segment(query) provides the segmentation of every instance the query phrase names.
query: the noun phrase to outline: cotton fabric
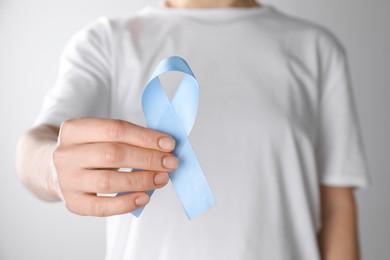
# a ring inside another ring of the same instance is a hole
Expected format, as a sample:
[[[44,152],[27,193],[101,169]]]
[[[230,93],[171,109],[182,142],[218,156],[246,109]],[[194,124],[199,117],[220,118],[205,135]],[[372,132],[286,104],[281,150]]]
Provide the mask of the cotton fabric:
[[[205,213],[192,220],[188,220],[171,185],[156,191],[139,219],[129,214],[107,218],[107,260],[126,259],[182,260],[217,259],[320,260],[316,235],[321,226],[319,192],[319,185],[363,187],[369,183],[369,172],[348,67],[345,49],[333,34],[321,26],[285,14],[268,4],[260,8],[172,9],[156,6],[149,7],[130,17],[119,19],[100,18],[76,34],[67,45],[61,59],[58,80],[46,99],[36,124],[51,124],[59,126],[63,121],[71,118],[89,116],[121,119],[145,126],[141,105],[141,97],[144,87],[159,61],[169,56],[181,56],[189,63],[200,84],[200,102],[197,118],[189,139],[217,201],[216,205]],[[163,82],[168,95],[174,94],[177,78],[174,74]]]

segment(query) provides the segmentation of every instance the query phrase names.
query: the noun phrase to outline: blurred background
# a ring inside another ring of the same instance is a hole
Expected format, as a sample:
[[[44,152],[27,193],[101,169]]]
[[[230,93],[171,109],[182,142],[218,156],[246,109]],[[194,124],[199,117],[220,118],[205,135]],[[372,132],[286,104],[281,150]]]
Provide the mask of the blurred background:
[[[61,203],[50,204],[40,201],[32,196],[17,180],[14,164],[15,146],[20,135],[31,126],[40,109],[44,95],[54,83],[57,73],[59,56],[65,44],[72,35],[86,25],[101,16],[120,17],[131,15],[145,6],[157,2],[153,0],[69,0],[65,1],[41,0],[0,0],[0,164],[0,260],[38,259],[42,260],[83,259],[103,259],[105,251],[105,219],[77,216],[67,212]],[[390,260],[390,186],[390,115],[390,17],[390,0],[266,0],[262,3],[270,4],[283,11],[321,24],[333,31],[347,48],[362,131],[373,180],[372,186],[357,192],[359,212],[360,236],[363,259],[374,260]]]

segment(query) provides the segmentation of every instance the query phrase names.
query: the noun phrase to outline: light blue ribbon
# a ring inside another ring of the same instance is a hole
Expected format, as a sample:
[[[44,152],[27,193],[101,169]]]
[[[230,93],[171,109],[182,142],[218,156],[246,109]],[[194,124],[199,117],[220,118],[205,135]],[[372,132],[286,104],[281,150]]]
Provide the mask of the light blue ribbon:
[[[180,57],[175,56],[164,59],[159,63],[150,80],[144,90],[142,98],[142,106],[147,125],[148,127],[171,135],[176,140],[176,146],[173,153],[179,160],[179,165],[177,169],[169,174],[173,186],[182,204],[189,219],[191,219],[205,211],[215,204],[215,200],[197,159],[193,150],[187,138],[194,124],[197,112],[199,100],[199,90],[198,83],[193,73],[185,60]],[[169,100],[160,83],[159,76],[162,74],[171,71],[184,72],[184,76],[171,102]],[[134,215],[139,216],[142,212],[143,208],[133,211]],[[151,195],[153,191],[148,192]]]

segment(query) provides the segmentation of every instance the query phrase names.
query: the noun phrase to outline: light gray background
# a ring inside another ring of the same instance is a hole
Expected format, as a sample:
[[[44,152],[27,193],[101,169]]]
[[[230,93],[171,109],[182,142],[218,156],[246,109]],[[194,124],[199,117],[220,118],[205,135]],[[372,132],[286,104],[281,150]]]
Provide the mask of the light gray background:
[[[146,5],[156,1],[151,0],[136,1],[126,0],[69,0],[65,1],[41,0],[0,0],[0,116],[1,120],[0,149],[0,260],[38,259],[42,260],[83,259],[103,259],[105,250],[105,219],[75,216],[67,212],[61,203],[53,204],[44,203],[34,198],[17,180],[14,168],[15,145],[19,136],[31,125],[40,108],[43,96],[55,81],[59,55],[69,37],[82,27],[103,14],[112,17],[129,15]],[[347,47],[362,130],[373,179],[373,184],[369,189],[358,191],[359,215],[363,259],[390,259],[390,210],[389,165],[390,143],[388,135],[390,131],[389,101],[390,97],[390,20],[388,16],[390,12],[390,0],[269,0],[263,2],[272,4],[284,11],[323,24],[334,32]]]

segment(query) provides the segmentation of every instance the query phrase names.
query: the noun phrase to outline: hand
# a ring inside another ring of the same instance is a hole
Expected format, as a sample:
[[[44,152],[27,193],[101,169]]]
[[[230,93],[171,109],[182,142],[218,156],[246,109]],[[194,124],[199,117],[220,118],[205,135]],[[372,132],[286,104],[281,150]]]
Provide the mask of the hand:
[[[57,146],[53,153],[53,163],[61,197],[69,211],[81,215],[106,216],[127,213],[145,205],[149,202],[149,197],[145,191],[164,187],[168,181],[168,172],[174,170],[178,164],[178,159],[170,153],[174,149],[175,143],[174,139],[166,134],[119,120],[90,118],[74,119],[64,122],[61,126],[58,139]],[[132,192],[132,193],[116,197],[96,196],[97,193],[117,193],[120,192]],[[132,172],[118,172],[118,168],[131,168],[142,169],[142,171]]]

